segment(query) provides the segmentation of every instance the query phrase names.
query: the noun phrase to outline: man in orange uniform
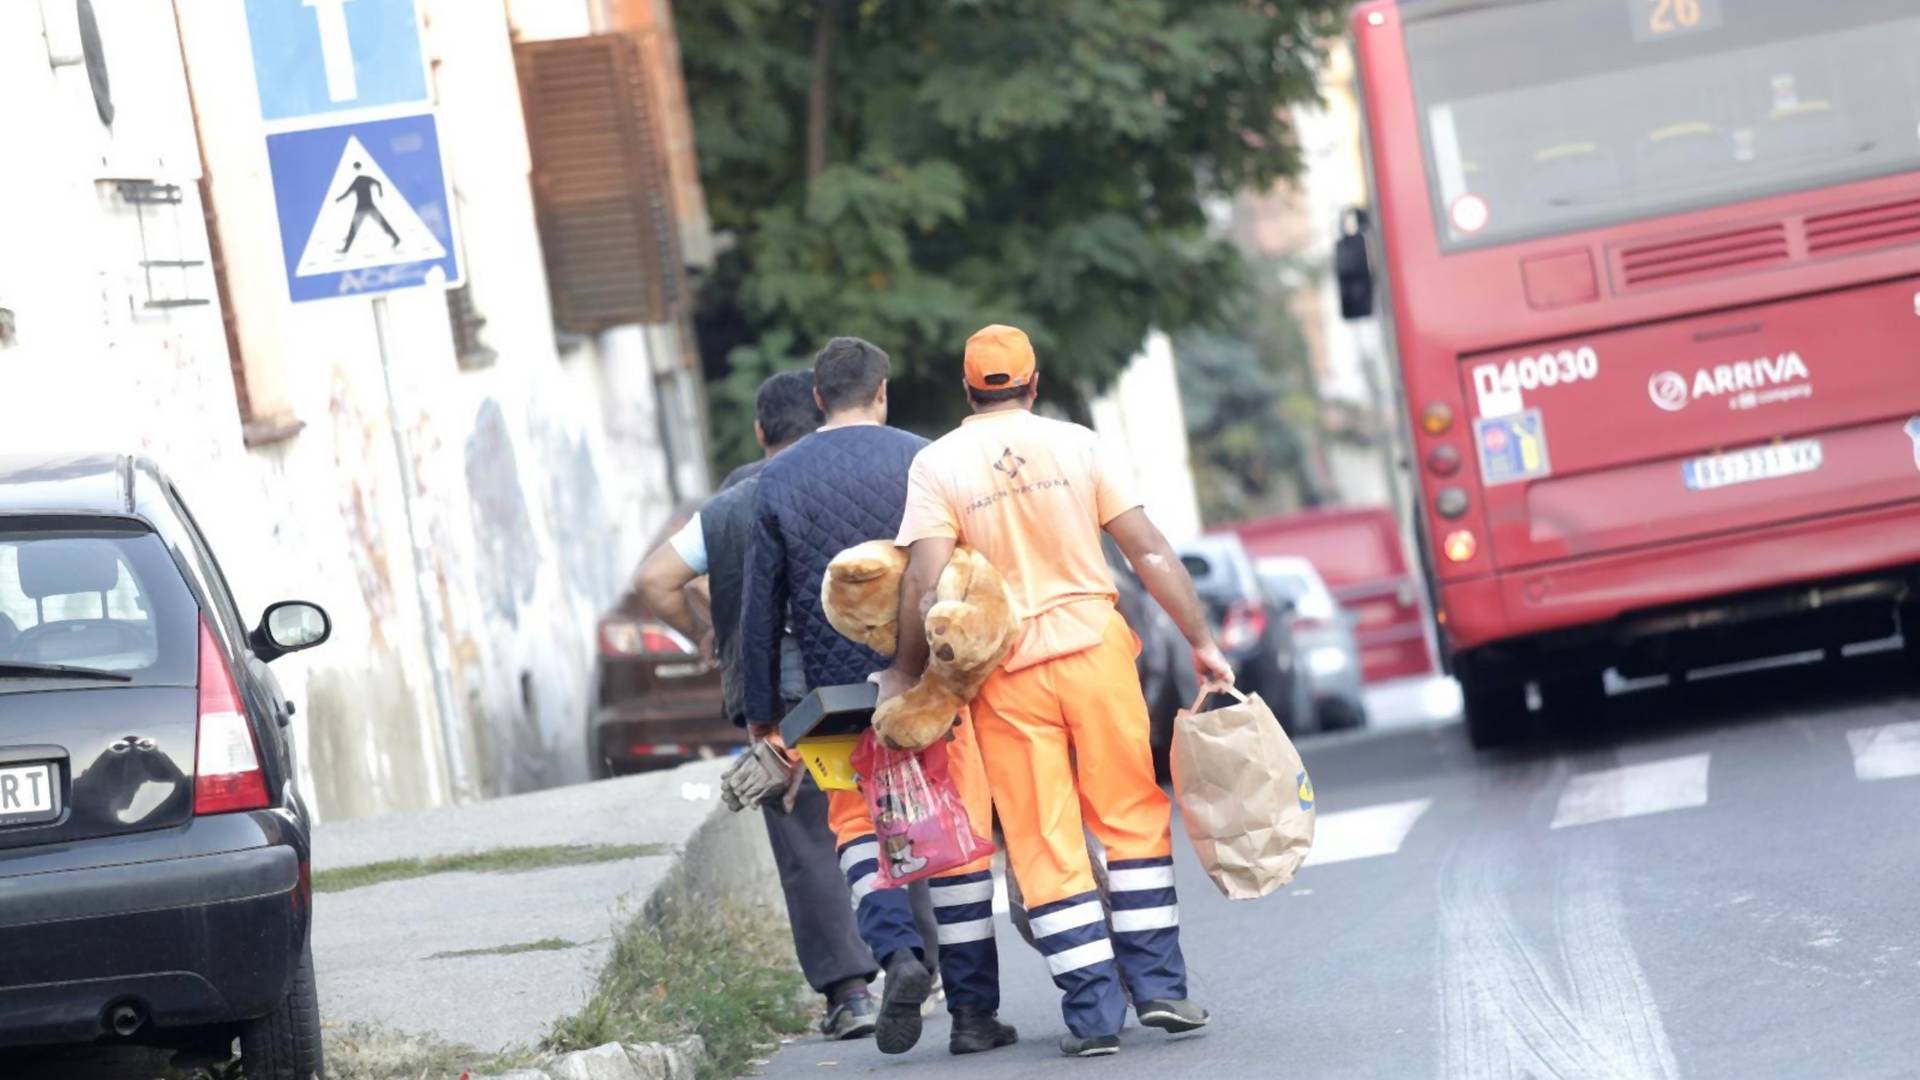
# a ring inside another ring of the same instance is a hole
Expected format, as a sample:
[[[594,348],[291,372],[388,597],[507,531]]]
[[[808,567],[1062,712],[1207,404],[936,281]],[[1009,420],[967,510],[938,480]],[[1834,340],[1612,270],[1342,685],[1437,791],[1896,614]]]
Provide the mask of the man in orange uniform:
[[[925,669],[925,604],[956,542],[979,549],[1007,578],[1023,622],[1014,650],[973,701],[971,716],[1014,872],[1027,902],[1033,934],[1061,991],[1068,1034],[1060,1045],[1070,1057],[1117,1053],[1126,1004],[1120,979],[1131,992],[1141,1023],[1178,1033],[1206,1025],[1208,1013],[1188,1000],[1172,868],[1169,801],[1154,780],[1147,709],[1135,669],[1139,643],[1115,608],[1117,590],[1099,544],[1102,528],[1114,537],[1151,593],[1188,637],[1202,681],[1231,682],[1232,670],[1215,644],[1190,578],[1166,539],[1103,461],[1091,430],[1033,415],[1039,380],[1031,343],[1021,330],[996,324],[974,334],[965,347],[966,389],[976,415],[915,457],[898,542],[912,550],[901,596],[898,657],[881,679],[883,698],[905,691]],[[1106,849],[1113,910],[1110,937],[1082,834],[1084,821]]]

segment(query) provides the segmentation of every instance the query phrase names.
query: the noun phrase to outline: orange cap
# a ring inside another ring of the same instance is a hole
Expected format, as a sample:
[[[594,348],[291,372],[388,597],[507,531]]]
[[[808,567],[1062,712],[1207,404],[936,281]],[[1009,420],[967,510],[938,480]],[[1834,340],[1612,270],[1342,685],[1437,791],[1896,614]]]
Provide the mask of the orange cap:
[[[988,391],[1025,386],[1032,380],[1036,366],[1034,351],[1026,334],[1019,328],[998,324],[982,328],[968,339],[965,350],[965,374],[967,384],[974,389]]]

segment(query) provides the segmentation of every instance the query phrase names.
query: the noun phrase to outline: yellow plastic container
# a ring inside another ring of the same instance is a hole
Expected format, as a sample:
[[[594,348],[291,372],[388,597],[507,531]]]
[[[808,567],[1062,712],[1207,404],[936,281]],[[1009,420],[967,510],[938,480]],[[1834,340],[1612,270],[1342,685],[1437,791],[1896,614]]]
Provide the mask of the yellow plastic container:
[[[857,786],[851,760],[851,754],[859,739],[859,734],[816,737],[800,740],[793,749],[805,763],[820,788],[824,790],[855,790]]]

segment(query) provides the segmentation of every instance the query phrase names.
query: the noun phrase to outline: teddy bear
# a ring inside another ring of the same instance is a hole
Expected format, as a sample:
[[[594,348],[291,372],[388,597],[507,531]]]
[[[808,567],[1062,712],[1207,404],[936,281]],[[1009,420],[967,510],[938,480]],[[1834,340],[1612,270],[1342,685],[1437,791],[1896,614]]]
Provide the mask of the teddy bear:
[[[920,681],[902,695],[879,706],[872,723],[882,744],[894,749],[917,750],[930,745],[952,727],[957,716],[1011,650],[1020,627],[1012,596],[1000,573],[975,549],[958,545],[939,577],[925,620],[930,662]],[[830,562],[822,586],[823,609],[836,631],[886,657],[896,653],[899,585],[909,559],[906,551],[884,541],[871,541],[843,551]]]

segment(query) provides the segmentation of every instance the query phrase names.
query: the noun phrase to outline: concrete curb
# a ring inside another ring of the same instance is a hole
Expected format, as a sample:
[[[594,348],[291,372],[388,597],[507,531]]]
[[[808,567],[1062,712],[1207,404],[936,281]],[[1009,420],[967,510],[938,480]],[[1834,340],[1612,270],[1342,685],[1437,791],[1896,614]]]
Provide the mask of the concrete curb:
[[[469,1080],[694,1080],[706,1055],[704,1041],[696,1034],[667,1045],[659,1044],[627,1045],[611,1043],[589,1050],[557,1056],[539,1066],[491,1076],[469,1073]]]
[[[681,905],[704,907],[720,901],[768,907],[785,919],[784,898],[760,810],[732,812],[718,804],[679,850],[670,869],[645,902],[641,917],[658,924]]]

